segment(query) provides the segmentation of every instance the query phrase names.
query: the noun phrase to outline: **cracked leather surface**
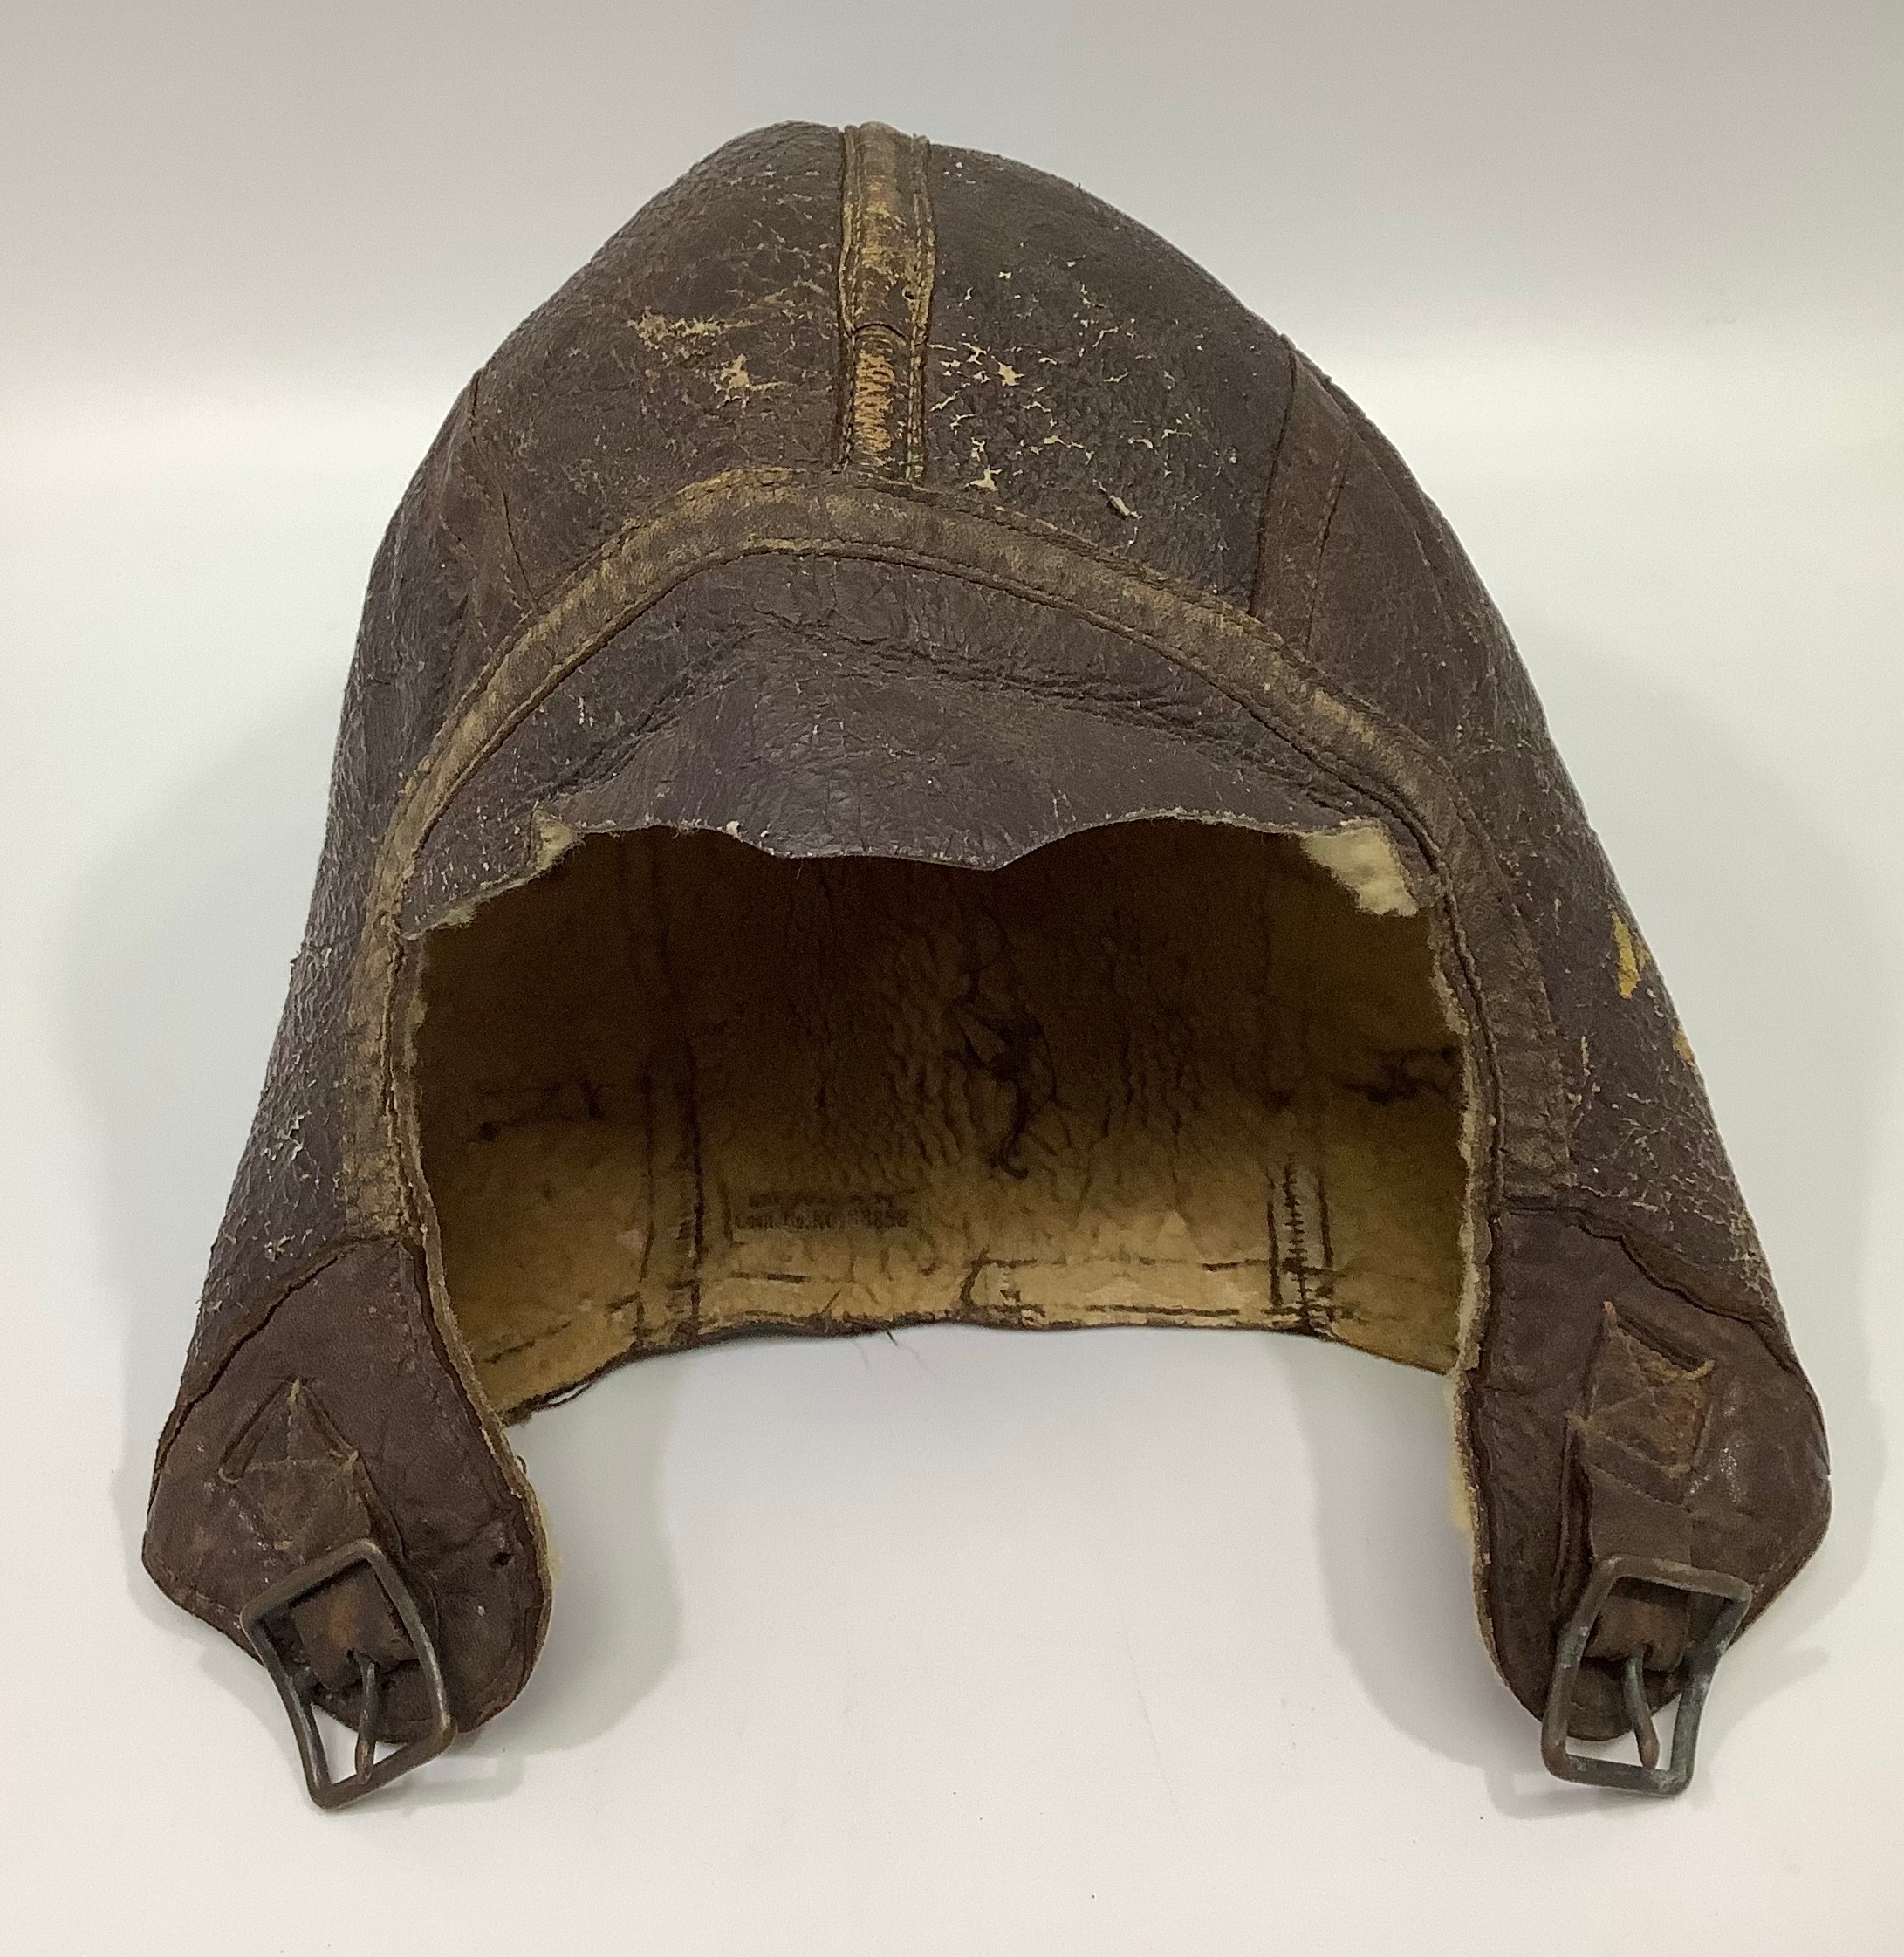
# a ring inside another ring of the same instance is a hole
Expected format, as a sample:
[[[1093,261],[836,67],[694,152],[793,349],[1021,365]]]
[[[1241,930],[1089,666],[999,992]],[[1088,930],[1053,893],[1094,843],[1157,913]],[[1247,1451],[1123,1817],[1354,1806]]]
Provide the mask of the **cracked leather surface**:
[[[378,551],[346,692],[316,893],[254,1126],[216,1240],[179,1399],[156,1461],[146,1559],[168,1595],[233,1636],[244,1602],[346,1525],[374,1533],[409,1577],[437,1627],[458,1723],[479,1723],[520,1690],[546,1624],[550,1582],[532,1497],[432,1293],[421,1208],[364,1194],[347,1109],[402,1099],[373,1057],[401,1016],[406,947],[548,862],[577,833],[655,825],[722,830],[784,854],[896,854],[990,866],[1092,825],[1172,811],[1301,832],[1379,822],[1436,931],[1442,969],[1478,1054],[1471,1311],[1455,1382],[1483,1628],[1511,1689],[1538,1711],[1585,1539],[1568,1436],[1592,1414],[1606,1315],[1704,1382],[1698,1434],[1670,1457],[1668,1538],[1771,1597],[1817,1543],[1828,1508],[1823,1432],[1673,1004],[1579,805],[1505,629],[1441,516],[1362,414],[1277,334],[1160,239],[1073,188],[998,159],[936,147],[922,154],[931,248],[893,262],[932,281],[916,387],[923,465],[891,491],[895,543],[743,532],[759,483],[859,480],[842,462],[842,140],[837,130],[790,124],[732,142],[658,197],[504,344],[455,402]],[[604,558],[702,491],[739,537],[630,606],[503,713],[497,675],[586,604]],[[943,556],[934,511],[1003,526],[1113,599],[1059,602],[1005,555],[981,578]],[[1537,1141],[1509,1160],[1512,1082],[1551,1083]],[[1191,656],[1171,617],[1236,650]],[[364,989],[372,940],[387,946],[389,987]],[[404,809],[424,809],[414,847],[392,845]],[[1353,723],[1367,763],[1342,764],[1339,730]],[[1662,1392],[1650,1418],[1683,1420],[1684,1402]],[[1270,713],[1263,674],[1297,705]]]

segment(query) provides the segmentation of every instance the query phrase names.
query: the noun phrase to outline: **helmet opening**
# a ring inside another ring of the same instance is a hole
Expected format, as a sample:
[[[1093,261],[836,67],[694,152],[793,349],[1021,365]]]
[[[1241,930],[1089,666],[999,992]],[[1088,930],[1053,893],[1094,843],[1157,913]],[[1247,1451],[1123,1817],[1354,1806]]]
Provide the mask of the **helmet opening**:
[[[492,1405],[521,1413],[626,1358],[744,1332],[845,1332],[942,1319],[1036,1327],[1175,1323],[1308,1331],[1438,1371],[1454,1363],[1461,1288],[1462,1054],[1435,988],[1426,919],[1367,912],[1291,838],[1187,820],[1141,820],[1087,831],[993,870],[882,858],[777,858],[720,834],[652,830],[585,839],[545,872],[428,938],[413,1076],[440,1283]]]

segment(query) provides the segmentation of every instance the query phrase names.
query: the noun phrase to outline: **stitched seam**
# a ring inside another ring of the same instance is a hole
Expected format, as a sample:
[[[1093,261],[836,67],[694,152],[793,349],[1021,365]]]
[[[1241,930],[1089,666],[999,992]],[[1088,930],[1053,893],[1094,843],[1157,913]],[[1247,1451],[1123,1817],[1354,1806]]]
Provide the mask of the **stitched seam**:
[[[1160,632],[1003,571],[893,540],[842,542],[819,535],[791,540],[752,536],[721,544],[657,572],[655,585],[616,607],[586,638],[565,648],[464,756],[451,777],[438,774],[451,743],[478,715],[506,660],[520,650],[531,630],[544,629],[559,647],[559,630],[549,623],[572,601],[587,576],[606,577],[614,553],[664,519],[653,513],[630,523],[570,581],[566,591],[503,647],[405,784],[386,835],[386,849],[405,820],[425,781],[436,777],[440,800],[423,814],[404,862],[387,865],[384,913],[373,907],[358,957],[379,930],[395,939],[394,913],[420,851],[455,793],[509,734],[568,674],[663,595],[709,565],[755,554],[791,551],[916,565],[1020,595],[1071,617],[1102,626],[1200,673],[1332,777],[1350,783],[1404,824],[1439,876],[1447,859],[1406,790],[1316,744],[1312,731],[1299,725],[1292,731],[1229,674],[1203,669],[1187,649]],[[1173,608],[1242,634],[1245,643],[1284,654],[1291,677],[1305,681],[1320,698],[1346,710],[1340,692],[1325,685],[1308,661],[1263,623],[1215,594],[1193,591],[1154,572],[1140,573],[1049,524],[968,507],[962,499],[884,481],[860,492],[924,505],[952,518],[1039,539],[1068,558],[1108,571],[1124,589],[1147,589]],[[1355,745],[1389,749],[1422,763],[1480,863],[1490,866],[1506,917],[1519,924],[1510,889],[1482,825],[1448,770],[1418,737],[1365,710],[1363,729],[1336,729]],[[688,499],[733,489],[800,491],[812,486],[802,471],[750,471],[709,479],[672,499],[684,521]],[[394,990],[383,996],[380,1093],[385,1100],[385,1122],[372,1153],[385,1162],[374,1174],[387,1176],[388,1097]],[[1466,936],[1456,927],[1449,933],[1465,979],[1476,1001],[1483,995]],[[1476,1013],[1476,1031],[1487,1055],[1490,1082],[1501,1082],[1498,1052],[1486,1016]],[[1531,945],[1521,941],[1515,951],[1533,979],[1539,975]],[[1546,1139],[1564,1167],[1565,1126]],[[393,1194],[403,1202],[401,1175]],[[392,942],[393,966],[401,949]]]
[[[1277,478],[1282,465],[1284,448],[1295,414],[1302,364],[1294,346],[1287,339],[1279,336],[1289,361],[1289,385],[1264,488],[1257,529],[1257,558],[1250,585],[1250,611],[1258,616],[1264,596],[1276,500]]]
[[[514,594],[526,611],[533,600],[533,592],[525,568],[506,490],[478,413],[479,390],[488,369],[479,369],[469,383],[468,423],[473,452],[477,466],[471,477],[486,506],[494,508],[509,555],[510,580]]]
[[[161,1433],[147,1495],[155,1488],[168,1455],[189,1411],[214,1390],[242,1346],[263,1329],[279,1305],[358,1244],[378,1241],[371,1235],[353,1233],[334,1240],[322,1251],[316,1254],[252,1306],[250,1310],[234,1324],[229,1345],[188,1396],[183,1390]]]
[[[963,560],[926,551],[834,543],[820,545],[805,542],[790,545],[757,543],[714,551],[694,562],[666,587],[670,590],[719,564],[757,554],[805,554],[901,564],[944,573],[1020,597],[1083,622],[1099,626],[1159,653],[1176,665],[1188,664],[1180,652],[1155,635],[1109,612],[1085,605],[1028,581],[971,565]],[[552,670],[544,685],[527,699],[470,760],[417,840],[419,850],[449,802],[482,763],[559,681],[667,592],[660,590],[603,632],[598,640]],[[1388,783],[1324,758],[1312,744],[1277,722],[1243,688],[1212,681],[1330,777],[1347,778],[1373,799],[1392,807],[1401,800],[1401,793]],[[1291,657],[1291,663],[1319,685],[1321,680],[1289,645],[1267,627],[1211,594],[1201,606],[1194,597],[1188,603],[1216,617],[1246,621]],[[1069,537],[1048,526],[1003,523],[984,511],[959,511],[979,520],[1068,545]],[[1419,818],[1405,804],[1397,810],[1433,863],[1440,858]],[[1457,789],[1443,785],[1479,839],[1484,839],[1479,820]],[[1185,595],[1161,578],[1142,580],[1175,600]],[[1392,732],[1383,718],[1352,694],[1355,704],[1364,708],[1380,733]],[[1091,551],[1092,558],[1122,572],[1124,566]]]

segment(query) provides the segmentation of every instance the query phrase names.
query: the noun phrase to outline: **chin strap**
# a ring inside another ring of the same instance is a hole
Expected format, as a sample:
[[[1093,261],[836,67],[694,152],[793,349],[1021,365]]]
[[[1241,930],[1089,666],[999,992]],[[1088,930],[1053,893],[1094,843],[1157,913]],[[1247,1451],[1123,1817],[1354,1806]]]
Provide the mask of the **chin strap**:
[[[1575,1573],[1579,1599],[1558,1635],[1541,1739],[1544,1763],[1561,1778],[1662,1797],[1681,1791],[1692,1776],[1700,1716],[1715,1668],[1750,1609],[1753,1588],[1739,1577],[1694,1564],[1688,1489],[1711,1397],[1712,1361],[1684,1366],[1622,1322],[1609,1303],[1588,1382],[1586,1413],[1569,1417],[1567,1529],[1561,1567]],[[1638,1745],[1639,1764],[1579,1754],[1569,1748],[1568,1735],[1607,1736],[1625,1723]],[[1653,1713],[1676,1694],[1680,1699],[1669,1759],[1663,1767]]]
[[[440,1659],[417,1598],[382,1548],[361,1536],[307,1563],[253,1598],[240,1615],[243,1630],[275,1684],[291,1723],[311,1798],[320,1809],[335,1810],[350,1804],[440,1754],[456,1735]],[[315,1714],[320,1694],[345,1718],[354,1700],[356,1740],[353,1773],[337,1779],[331,1772]],[[379,1758],[393,1683],[412,1696],[411,1671],[420,1676],[425,1707],[421,1731]]]

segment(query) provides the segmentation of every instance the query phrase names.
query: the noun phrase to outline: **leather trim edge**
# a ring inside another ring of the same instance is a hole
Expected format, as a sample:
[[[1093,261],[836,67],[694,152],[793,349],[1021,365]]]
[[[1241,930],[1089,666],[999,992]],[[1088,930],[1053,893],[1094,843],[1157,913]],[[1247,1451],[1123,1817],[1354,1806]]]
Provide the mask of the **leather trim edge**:
[[[1567,1180],[1565,1107],[1545,989],[1501,865],[1447,765],[1418,738],[1339,697],[1270,628],[1225,601],[1095,551],[1062,530],[963,507],[959,494],[809,470],[737,471],[695,484],[627,528],[550,601],[472,688],[405,786],[380,851],[347,1009],[348,1078],[362,1084],[346,1110],[346,1201],[353,1225],[415,1237],[419,1221],[401,1174],[392,1075],[400,1039],[392,1015],[402,948],[396,919],[412,864],[435,821],[469,774],[560,680],[668,590],[698,571],[760,551],[866,557],[965,576],[1115,631],[1202,674],[1329,772],[1383,804],[1418,843],[1447,894],[1458,958],[1476,1002],[1488,1001],[1474,1020],[1488,1061],[1492,1196],[1547,1194]],[[1460,921],[1477,890],[1491,916],[1484,952]]]

